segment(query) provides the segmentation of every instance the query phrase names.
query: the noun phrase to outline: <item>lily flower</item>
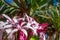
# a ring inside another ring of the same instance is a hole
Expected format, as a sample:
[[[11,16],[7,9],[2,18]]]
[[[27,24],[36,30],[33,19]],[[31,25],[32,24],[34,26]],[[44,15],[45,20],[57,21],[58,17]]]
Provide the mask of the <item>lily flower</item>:
[[[28,21],[26,26],[25,27],[29,28],[33,31],[33,35],[36,35],[37,36],[39,32],[40,36],[40,39],[38,40],[45,40],[45,30],[48,25],[47,21],[46,23],[38,24],[40,23],[38,23],[32,18],[27,15],[26,16],[27,21]]]
[[[11,25],[12,28],[15,27],[16,27],[16,28],[12,30],[13,29],[11,29],[6,30],[8,33],[9,34],[8,38],[14,38],[12,37],[13,33],[14,33],[18,31],[19,36],[18,40],[23,40],[20,38],[25,36],[24,35],[26,36],[24,40],[25,40],[27,36],[27,32],[24,28],[23,30],[23,27],[20,27],[23,25],[19,25],[18,20],[15,18],[11,19],[11,18],[4,14],[1,14],[6,18],[7,18],[9,24],[10,22],[9,26],[11,23],[12,27]],[[9,33],[8,30],[9,30],[11,31]],[[7,27],[9,28],[7,25],[6,26]],[[22,32],[23,36],[21,34]],[[4,26],[4,27],[5,27],[5,26]]]
[[[27,34],[27,30],[30,29],[31,29],[31,32],[28,33],[34,33],[30,35],[34,35],[38,36],[38,33],[40,38],[39,40],[45,40],[45,30],[48,25],[48,23],[44,23],[40,24],[36,22],[33,18],[30,17],[26,14],[24,18],[19,18],[18,20],[16,16],[12,19],[8,16],[4,14],[2,14],[6,19],[7,17],[7,21],[3,28],[5,28],[3,29],[8,28],[10,29],[6,29],[7,35],[8,33],[8,39],[12,39],[14,35],[12,35],[16,32],[18,32],[18,40],[26,40],[26,39],[29,34]],[[6,22],[1,22],[2,24]],[[16,27],[13,29],[11,28]],[[7,24],[7,25],[6,26],[6,24]],[[8,32],[8,30],[9,30],[9,31]]]

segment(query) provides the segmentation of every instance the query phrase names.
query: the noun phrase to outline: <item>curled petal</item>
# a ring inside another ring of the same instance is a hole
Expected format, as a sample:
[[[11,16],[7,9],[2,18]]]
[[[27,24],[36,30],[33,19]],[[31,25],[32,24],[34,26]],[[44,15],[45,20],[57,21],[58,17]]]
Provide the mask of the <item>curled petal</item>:
[[[33,28],[35,27],[31,27],[29,23],[25,26],[24,27],[32,30],[35,36],[36,35],[37,35],[36,29]]]
[[[24,27],[29,29],[34,30],[33,27],[31,27],[29,23],[25,26]]]
[[[6,29],[6,33],[9,34],[12,30],[13,29]]]
[[[7,24],[7,22],[0,21],[0,26],[3,26]]]
[[[12,19],[8,16],[4,14],[1,15],[3,16],[9,20],[12,21]]]
[[[16,18],[17,17],[14,17],[13,20],[16,24],[18,21]]]
[[[28,35],[26,30],[25,29],[21,29],[21,30],[26,36],[27,38]]]
[[[19,29],[15,29],[13,30],[12,30],[8,37],[8,38],[12,38],[13,33],[17,32],[18,30]]]
[[[13,25],[6,25],[5,24],[4,29],[9,28],[13,27],[11,26]]]
[[[27,23],[25,22],[24,22],[20,24],[22,25],[20,26],[22,26]]]
[[[39,40],[47,40],[45,38],[45,34],[46,33],[42,32],[41,31]]]

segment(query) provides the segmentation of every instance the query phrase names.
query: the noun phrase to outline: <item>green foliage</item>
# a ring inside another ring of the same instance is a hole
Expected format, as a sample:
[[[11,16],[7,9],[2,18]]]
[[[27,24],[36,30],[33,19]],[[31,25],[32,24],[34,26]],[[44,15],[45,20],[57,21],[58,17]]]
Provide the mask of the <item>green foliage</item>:
[[[9,14],[10,12],[10,14],[16,9],[13,7],[8,5],[1,0],[0,5],[0,14],[4,13],[5,14]]]
[[[60,11],[59,13],[60,10],[59,3],[58,1],[57,6],[53,6],[51,2],[51,0],[47,1],[49,0],[31,0],[31,8],[30,15],[34,17],[36,18],[34,19],[36,19],[40,22],[49,22],[50,24],[54,24],[52,25],[56,28],[55,29],[59,31],[60,29],[60,20],[59,22],[60,18]],[[51,4],[50,5],[50,3],[51,3]]]
[[[37,16],[40,17],[40,19],[46,21],[44,22],[49,22],[50,24],[54,24],[52,25],[54,26],[56,30],[60,30],[60,23],[59,19],[60,21],[60,16],[59,7],[55,7],[51,5],[46,8],[47,9],[41,10],[36,11],[38,10],[36,10],[33,16]],[[39,20],[38,17],[37,19]],[[42,17],[42,19],[41,18]]]
[[[47,5],[45,4],[49,2],[46,0],[31,0],[31,8],[34,10],[39,9],[40,7],[40,9],[45,6]]]

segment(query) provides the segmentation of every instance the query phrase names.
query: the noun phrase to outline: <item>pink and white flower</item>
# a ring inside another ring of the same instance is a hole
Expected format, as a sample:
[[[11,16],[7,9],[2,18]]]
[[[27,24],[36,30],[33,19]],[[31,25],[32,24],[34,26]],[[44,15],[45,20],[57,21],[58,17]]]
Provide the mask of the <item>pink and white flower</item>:
[[[30,35],[34,35],[38,36],[39,33],[40,35],[40,39],[38,40],[45,40],[45,30],[48,25],[48,23],[44,23],[40,24],[36,22],[33,18],[29,17],[26,13],[25,16],[26,17],[21,18],[17,18],[16,16],[12,19],[8,16],[4,14],[1,14],[8,20],[6,22],[2,22],[4,21],[0,22],[0,24],[2,24],[0,29],[5,29],[5,30],[7,33],[8,36],[9,34],[8,39],[12,38],[11,39],[13,38],[13,34],[16,32],[18,32],[18,40],[26,40],[26,39],[29,34],[28,34],[27,30],[30,29],[31,29],[31,32],[28,32],[33,34]],[[7,25],[6,26],[6,24],[7,24]],[[3,28],[3,26],[4,26],[4,27]],[[14,29],[13,30],[13,28],[14,28]],[[32,32],[33,32],[34,33],[32,33]]]

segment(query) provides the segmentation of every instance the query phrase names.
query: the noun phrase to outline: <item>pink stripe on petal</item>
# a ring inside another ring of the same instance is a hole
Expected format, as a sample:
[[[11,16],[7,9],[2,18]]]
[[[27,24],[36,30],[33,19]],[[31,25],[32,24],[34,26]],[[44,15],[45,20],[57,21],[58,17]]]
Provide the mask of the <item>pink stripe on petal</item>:
[[[45,30],[48,25],[48,23],[44,23],[37,25],[39,26],[37,30],[37,33],[43,32],[47,31]]]
[[[18,30],[18,40],[26,40],[26,37],[24,33],[20,30]]]
[[[40,24],[38,25],[44,28],[48,26],[48,23],[41,23],[43,24]]]

